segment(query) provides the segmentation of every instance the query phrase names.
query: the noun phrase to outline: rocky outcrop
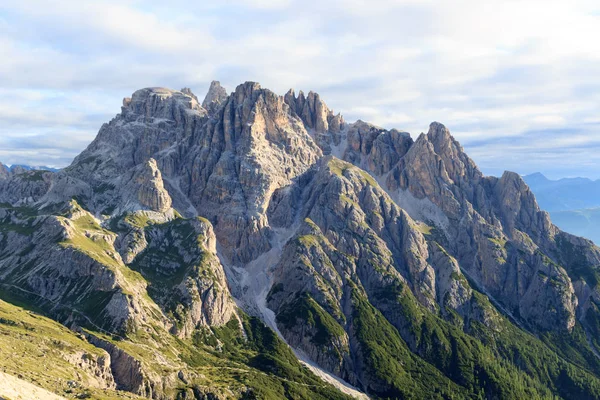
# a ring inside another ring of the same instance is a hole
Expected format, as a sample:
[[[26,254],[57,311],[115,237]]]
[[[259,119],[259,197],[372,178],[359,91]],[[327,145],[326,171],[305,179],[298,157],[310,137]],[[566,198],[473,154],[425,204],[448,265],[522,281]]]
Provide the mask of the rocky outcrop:
[[[554,236],[558,233],[558,228],[552,224],[548,213],[540,210],[533,194],[523,180],[518,174],[506,171],[494,186],[494,193],[495,205],[499,212],[504,229],[509,234],[515,230],[527,232],[536,243],[546,240],[552,240]]]
[[[321,99],[318,93],[310,91],[306,97],[301,90],[297,98],[294,92],[291,88],[284,97],[284,101],[288,104],[293,113],[299,117],[309,129],[314,130],[315,133],[322,134],[330,131],[336,133],[340,131],[343,127],[344,121],[340,114],[334,115],[333,113]]]
[[[136,359],[123,350],[111,343],[88,333],[86,337],[89,342],[95,346],[104,350],[110,355],[110,368],[116,384],[117,389],[131,392],[152,399],[161,399],[161,395],[155,391],[159,384],[148,377],[148,373],[144,370],[140,361]]]
[[[30,210],[3,208],[0,212],[3,217],[3,229],[0,233],[0,239],[5,244],[0,259],[0,277],[5,280],[10,275],[10,289],[47,311],[62,322],[77,322],[84,325],[92,324],[114,332],[121,332],[138,327],[149,321],[152,308],[157,306],[145,302],[142,295],[145,291],[145,282],[136,279],[130,274],[113,245],[116,235],[101,228],[91,214],[83,210],[75,203],[71,203],[62,216],[32,216],[27,214]]]
[[[51,171],[31,170],[24,170],[20,171],[17,169],[0,179],[0,202],[9,203],[15,205],[33,204],[38,201],[46,194],[50,187],[54,175]]]
[[[191,97],[197,102],[199,101],[197,96],[192,92],[190,88],[185,87],[181,89],[180,92],[186,95]]]
[[[519,176],[513,173],[506,173],[500,178],[484,177],[446,128],[438,123],[432,123],[428,134],[422,134],[388,174],[386,184],[388,190],[400,205],[405,207],[414,218],[435,227],[448,251],[471,277],[515,314],[523,316],[528,322],[542,329],[572,329],[574,322],[577,303],[570,281],[560,278],[567,275],[565,271],[547,258],[557,230],[551,223],[546,213],[540,211],[532,194]],[[543,276],[548,273],[559,281],[544,280]]]
[[[130,264],[142,273],[149,281],[149,294],[173,320],[171,331],[179,337],[188,338],[200,327],[217,327],[225,325],[233,318],[237,318],[235,303],[230,295],[224,271],[216,252],[216,240],[211,223],[204,219],[198,218],[190,220],[177,219],[165,224],[156,224],[143,232],[145,247],[139,254],[131,259]]]
[[[166,190],[162,179],[162,175],[157,165],[155,160],[151,158],[145,163],[140,164],[132,174],[132,177],[128,186],[134,197],[134,204],[138,204],[147,209],[158,212],[165,212],[171,208],[172,203],[171,198]],[[123,202],[130,200],[126,197]],[[125,196],[130,195],[126,191]]]
[[[163,88],[148,88],[134,92],[131,98],[124,99],[121,113],[108,123],[103,125],[94,141],[74,161],[71,166],[62,171],[64,174],[84,180],[93,186],[108,182],[127,172],[132,168],[152,158],[158,159],[158,152],[168,153],[169,148],[190,135],[205,120],[206,112],[191,95]]]
[[[226,89],[221,86],[219,81],[212,81],[210,85],[209,89],[202,103],[202,107],[207,110],[209,114],[213,114],[217,111],[220,106],[226,102],[228,95]]]
[[[339,145],[341,140],[341,132],[345,126],[345,122],[341,114],[335,115],[320,98],[319,94],[311,91],[306,97],[301,90],[297,98],[292,88],[284,96],[285,103],[289,106],[291,113],[302,121],[307,130],[312,135],[316,142],[323,150],[325,154],[329,154],[334,146]]]
[[[111,359],[109,354],[105,352],[104,355],[98,356],[81,351],[71,354],[66,354],[65,357],[68,362],[74,365],[78,368],[86,372],[96,380],[91,382],[90,386],[105,389],[116,389],[114,378],[111,371]]]
[[[408,343],[415,343],[415,337],[405,329],[405,315],[399,310],[393,294],[408,284],[424,307],[432,311],[447,307],[468,318],[480,318],[471,309],[472,291],[454,259],[439,244],[427,242],[420,226],[395,204],[370,175],[352,165],[328,156],[295,182],[294,186],[280,190],[274,194],[269,213],[270,223],[276,227],[298,229],[285,246],[281,258],[274,271],[274,280],[267,302],[277,316],[278,327],[288,342],[301,350],[324,368],[354,384],[363,384],[372,379],[356,361],[365,356],[353,337],[354,302],[349,287],[359,287],[364,290],[369,299],[402,334]],[[303,221],[297,228],[294,222],[298,220]]]
[[[387,173],[406,153],[413,143],[413,141],[408,133],[395,130],[389,131],[364,122],[359,120],[355,123],[351,124],[346,131],[346,140],[347,146],[343,154],[343,159],[372,172],[376,175],[381,175]]]
[[[1,163],[0,164],[0,180],[4,180],[8,179],[10,175],[10,171],[6,166]]]

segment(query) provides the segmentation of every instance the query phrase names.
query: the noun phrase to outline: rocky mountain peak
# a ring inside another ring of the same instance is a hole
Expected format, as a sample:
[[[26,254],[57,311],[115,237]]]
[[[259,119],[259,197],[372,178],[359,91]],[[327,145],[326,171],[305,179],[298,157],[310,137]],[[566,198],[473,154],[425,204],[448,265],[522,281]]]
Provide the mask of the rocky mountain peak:
[[[446,126],[438,122],[432,122],[429,127],[427,134],[420,135],[419,139],[428,141],[433,144],[433,147],[436,154],[441,155],[448,153],[453,155],[457,155],[464,152],[459,143],[455,140]]]
[[[503,211],[504,223],[510,233],[515,229],[530,232],[532,236],[535,235],[537,240],[545,236],[554,236],[556,232],[556,228],[552,225],[548,213],[541,211],[533,194],[523,179],[519,174],[509,171],[505,171],[495,187],[497,198],[501,199],[500,206]]]
[[[427,135],[430,141],[438,143],[441,142],[454,140],[453,139],[449,131],[444,124],[435,121],[430,124],[429,129]]]
[[[170,209],[172,202],[171,198],[165,188],[161,173],[155,160],[152,158],[146,162],[139,165],[134,172],[131,181],[132,188],[139,204],[153,211],[161,212],[165,212]]]
[[[251,101],[256,99],[255,93],[257,96],[261,90],[261,86],[258,82],[248,81],[242,84],[238,85],[235,90],[234,93],[235,98],[238,103],[243,103],[247,98]]]
[[[133,93],[130,101],[127,106],[134,113],[156,118],[171,118],[174,109],[181,107],[200,113],[203,111],[196,98],[188,89],[187,93],[165,88],[157,87],[152,87],[139,90]]]
[[[427,134],[427,138],[433,145],[435,153],[440,156],[444,163],[445,168],[450,178],[458,185],[466,185],[468,181],[472,182],[477,182],[481,179],[483,175],[472,160],[467,155],[459,142],[455,140],[448,129],[442,124],[438,122],[432,122]]]
[[[87,180],[91,179],[89,173],[93,170],[101,170],[103,175],[112,175],[134,167],[155,156],[156,153],[172,146],[183,138],[189,136],[207,117],[207,111],[199,105],[193,93],[188,90],[184,92],[158,87],[140,89],[134,92],[130,98],[124,98],[121,113],[108,123],[103,124],[96,138],[73,162],[69,168],[73,171],[77,170],[82,174],[80,178]]]
[[[318,93],[310,91],[306,97],[301,90],[296,98],[294,89],[290,89],[284,96],[284,100],[289,106],[292,112],[302,120],[308,129],[314,130],[315,133],[322,134],[330,131],[336,133],[340,131],[344,124],[343,118],[340,114],[334,115],[333,111],[329,109]]]
[[[195,117],[201,117],[206,115],[206,110],[200,106],[195,96],[188,90],[186,93],[170,89],[157,87],[139,89],[129,98],[124,98],[121,114],[116,117],[123,122],[158,123],[165,121],[173,121],[178,125],[185,124]]]
[[[192,92],[190,88],[185,87],[180,90],[180,91],[185,94],[193,98],[198,102],[198,99],[196,95]]]
[[[0,163],[0,179],[6,179],[9,177],[10,173],[10,171],[4,164]]]
[[[221,86],[219,81],[214,80],[211,83],[208,91],[202,103],[202,107],[209,111],[209,113],[213,113],[221,104],[225,102],[228,96],[226,89]]]

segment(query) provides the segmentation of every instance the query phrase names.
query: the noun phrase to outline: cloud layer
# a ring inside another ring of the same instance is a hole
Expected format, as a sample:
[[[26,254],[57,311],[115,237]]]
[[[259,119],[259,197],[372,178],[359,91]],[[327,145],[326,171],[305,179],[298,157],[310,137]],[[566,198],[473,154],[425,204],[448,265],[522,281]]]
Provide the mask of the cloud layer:
[[[552,177],[573,176],[600,178],[600,45],[600,7],[596,1],[483,1],[351,0],[230,0],[217,2],[151,1],[27,1],[0,5],[0,161],[7,163],[64,166],[92,140],[101,125],[119,111],[121,99],[139,88],[149,86],[190,87],[201,97],[212,79],[218,79],[230,90],[243,81],[255,80],[281,94],[289,88],[318,91],[332,109],[343,113],[347,120],[363,119],[388,128],[396,127],[418,135],[433,120],[444,122],[486,173],[497,174],[508,168],[524,174],[540,170]]]

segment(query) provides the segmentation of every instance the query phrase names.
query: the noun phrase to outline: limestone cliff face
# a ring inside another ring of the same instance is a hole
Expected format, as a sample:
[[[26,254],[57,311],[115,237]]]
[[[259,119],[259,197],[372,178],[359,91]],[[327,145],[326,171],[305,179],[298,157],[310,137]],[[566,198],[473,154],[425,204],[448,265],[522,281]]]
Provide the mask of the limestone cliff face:
[[[276,189],[290,182],[292,178],[305,171],[321,156],[321,151],[308,134],[301,121],[291,115],[282,98],[252,82],[248,82],[237,87],[218,112],[190,141],[183,160],[163,162],[180,165],[179,175],[186,177],[180,180],[180,187],[198,211],[215,224],[215,232],[226,256],[233,263],[246,263],[270,248],[270,231],[265,217],[265,213],[271,193]]]
[[[21,170],[9,171],[5,168],[6,175],[0,174],[4,176],[0,180],[0,202],[15,204],[32,204],[38,201],[41,197],[45,195],[51,184],[53,173],[46,171],[33,171]]]
[[[310,91],[306,97],[301,90],[297,98],[292,88],[284,95],[284,101],[290,108],[292,115],[297,116],[304,124],[307,130],[311,132],[315,140],[327,155],[331,150],[331,146],[339,145],[341,138],[339,134],[345,127],[345,122],[340,113],[336,115],[327,106],[317,93]]]
[[[90,354],[83,351],[77,351],[76,353],[64,355],[65,359],[70,363],[74,365],[78,368],[88,373],[92,377],[92,382],[88,383],[92,386],[104,389],[117,389],[111,369],[111,356],[106,352],[99,356]]]
[[[126,391],[141,395],[148,398],[157,399],[163,398],[160,394],[158,381],[154,379],[149,378],[147,373],[143,368],[141,363],[123,350],[107,341],[98,338],[92,335],[86,335],[89,342],[106,351],[110,355],[112,373],[115,380],[117,389]]]
[[[129,190],[133,193],[134,199],[143,207],[152,211],[161,212],[166,212],[171,208],[172,202],[171,198],[164,186],[161,173],[154,159],[150,158],[147,162],[140,165],[133,171],[129,185]],[[126,203],[129,199],[125,198],[124,200]],[[130,193],[125,193],[126,196]]]
[[[343,159],[370,172],[379,181],[384,183],[384,188],[396,203],[417,220],[433,228],[438,239],[469,275],[517,314],[526,315],[531,323],[547,329],[559,327],[571,329],[574,323],[577,304],[570,282],[560,280],[560,290],[552,282],[540,280],[548,267],[536,255],[539,246],[547,254],[554,245],[557,228],[552,225],[546,213],[540,211],[531,192],[516,174],[507,173],[500,179],[484,177],[443,124],[432,123],[428,134],[421,134],[414,143],[408,134],[395,131],[387,131],[359,121],[344,128],[335,143],[334,152]],[[559,298],[558,303],[550,307],[556,311],[555,318],[548,318],[547,305],[531,300],[541,296],[552,302]],[[550,272],[551,276],[567,276],[565,269]],[[336,138],[337,133],[325,132],[326,137]],[[523,271],[522,265],[528,265],[527,271]]]
[[[538,208],[533,196],[518,176],[508,173],[499,179],[484,177],[443,125],[435,123],[414,142],[408,134],[394,130],[388,131],[360,121],[349,125],[332,113],[316,93],[294,95],[292,90],[282,98],[254,83],[241,84],[230,97],[217,82],[213,82],[203,104],[212,109],[210,117],[190,90],[179,92],[160,88],[142,89],[124,101],[121,114],[102,128],[96,140],[64,171],[55,174],[37,171],[3,175],[3,199],[12,204],[32,202],[58,203],[74,196],[95,212],[114,214],[141,209],[165,214],[173,205],[187,215],[201,214],[212,220],[224,257],[236,264],[248,262],[271,248],[272,231],[266,212],[273,192],[289,183],[315,163],[322,153],[333,153],[366,170],[383,182],[393,201],[415,218],[443,236],[444,245],[468,273],[514,312],[526,316],[535,324],[572,328],[578,303],[571,282],[564,280],[565,294],[558,296],[552,285],[541,278],[542,274],[559,277],[567,276],[564,268],[549,266],[537,255],[538,249],[550,254],[558,231]],[[435,299],[436,274],[426,267],[413,267],[408,281]],[[542,304],[537,312],[532,300],[541,296],[563,299],[556,304],[560,322],[547,318]],[[354,191],[340,187],[343,196],[351,199]],[[522,264],[530,266],[526,272],[516,268]],[[588,257],[592,263],[597,256],[593,252]],[[404,240],[396,239],[398,247]]]
[[[308,128],[319,134],[323,134],[329,131],[338,132],[342,129],[344,121],[340,114],[334,115],[333,113],[321,99],[318,93],[310,91],[306,97],[301,90],[296,98],[293,88],[289,90],[284,97],[284,101],[288,104],[292,112],[300,118]]]
[[[55,315],[57,319],[66,323],[70,321],[79,322],[88,321],[107,330],[118,332],[136,328],[149,321],[151,313],[156,306],[144,301],[145,284],[142,280],[128,279],[128,272],[113,245],[116,236],[100,227],[91,214],[72,203],[62,216],[39,215],[34,217],[21,209],[4,208],[0,211],[4,227],[14,227],[1,231],[0,236],[4,244],[0,276],[16,294],[30,297],[33,303]],[[90,302],[90,297],[96,301]]]
[[[534,197],[520,177],[513,173],[505,173],[500,179],[483,176],[442,124],[433,123],[427,135],[421,135],[405,156],[389,174],[387,180],[388,190],[400,198],[408,200],[408,210],[413,210],[414,216],[426,222],[431,220],[444,234],[448,248],[468,274],[494,295],[513,312],[524,317],[530,323],[543,329],[571,329],[574,325],[578,301],[574,293],[572,283],[565,269],[541,254],[554,246],[554,238],[558,230],[551,223],[547,214],[539,210]],[[425,206],[430,201],[435,207]],[[422,203],[420,208],[414,203]]]

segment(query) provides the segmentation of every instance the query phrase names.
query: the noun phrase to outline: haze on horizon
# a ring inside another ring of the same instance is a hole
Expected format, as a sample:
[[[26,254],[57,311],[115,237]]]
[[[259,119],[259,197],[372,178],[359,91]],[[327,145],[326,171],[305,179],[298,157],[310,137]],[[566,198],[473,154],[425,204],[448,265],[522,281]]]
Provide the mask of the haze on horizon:
[[[122,99],[141,87],[162,86],[178,89],[187,85],[201,98],[214,78],[230,91],[243,81],[254,80],[282,95],[289,89],[317,91],[333,111],[342,113],[348,122],[360,119],[385,127],[406,130],[414,136],[426,130],[431,120],[444,123],[486,174],[499,174],[506,169],[525,174],[540,171],[550,178],[578,176],[600,179],[600,40],[600,4],[596,1],[473,1],[443,2],[407,0],[346,1],[232,0],[209,4],[179,2],[100,1],[92,2],[29,0],[25,2],[0,2],[0,162],[63,167],[88,145],[100,127],[117,113]]]

